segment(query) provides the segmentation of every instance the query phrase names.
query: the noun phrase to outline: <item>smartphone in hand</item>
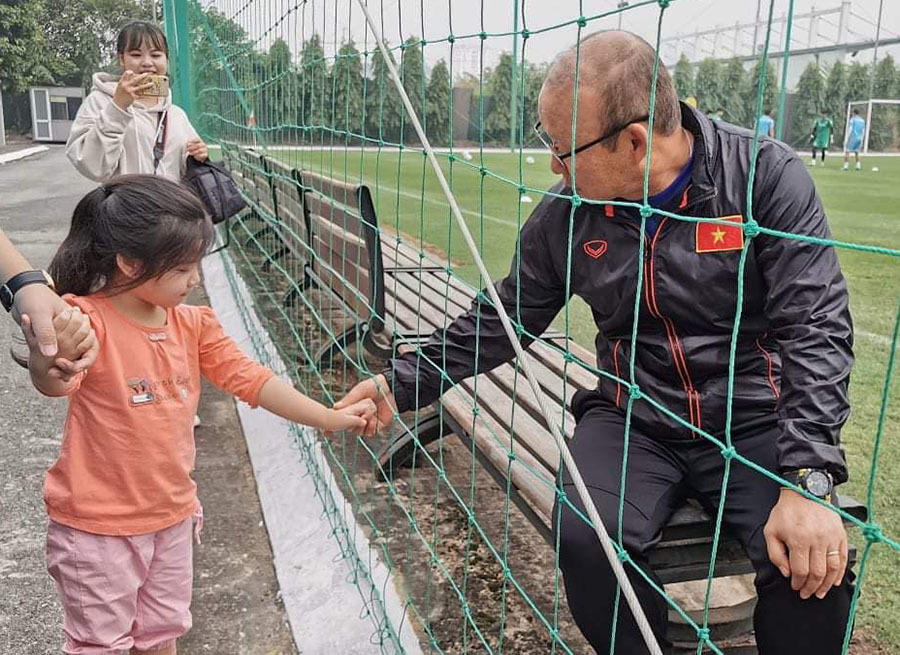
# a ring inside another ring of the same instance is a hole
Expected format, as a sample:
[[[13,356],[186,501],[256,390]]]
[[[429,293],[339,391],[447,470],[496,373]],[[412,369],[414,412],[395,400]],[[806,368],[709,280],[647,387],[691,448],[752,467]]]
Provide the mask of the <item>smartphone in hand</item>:
[[[168,97],[170,86],[168,76],[152,74],[148,76],[147,82],[152,84],[152,86],[141,91],[139,95],[150,97]]]

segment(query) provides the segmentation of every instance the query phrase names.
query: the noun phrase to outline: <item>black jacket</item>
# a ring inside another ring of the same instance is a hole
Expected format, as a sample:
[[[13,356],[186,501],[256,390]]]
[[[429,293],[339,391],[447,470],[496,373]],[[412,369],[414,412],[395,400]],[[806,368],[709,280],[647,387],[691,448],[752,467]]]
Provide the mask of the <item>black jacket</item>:
[[[745,266],[744,305],[736,353],[733,425],[753,424],[777,414],[781,432],[776,445],[780,469],[827,468],[838,483],[848,478],[838,433],[849,416],[848,383],[854,355],[847,289],[834,248],[760,233],[752,239]],[[685,420],[720,438],[724,433],[727,399],[728,359],[737,300],[737,275],[741,249],[723,250],[721,246],[741,241],[740,231],[732,228],[728,240],[705,231],[715,225],[664,218],[653,240],[647,239],[644,258],[644,286],[637,334],[636,381],[642,391]],[[591,308],[599,333],[596,339],[597,367],[627,380],[638,269],[639,217],[636,209],[582,203],[574,211],[571,242],[569,240],[571,201],[546,195],[520,230],[518,254],[507,277],[495,284],[508,314],[531,334],[541,334],[566,303],[566,263],[571,248],[571,293],[584,299]],[[682,104],[682,123],[695,137],[694,171],[677,214],[702,217],[745,216],[753,132],[705,117]],[[753,188],[753,217],[762,227],[795,234],[831,238],[820,200],[803,163],[787,146],[769,138],[761,139]],[[481,302],[478,370],[484,372],[510,360],[514,354],[493,306],[486,300],[476,301],[471,310],[434,334],[422,354],[442,367],[454,383],[474,374],[476,305]],[[392,361],[392,388],[401,411],[428,404],[449,387],[433,364],[417,361],[413,352]],[[643,401],[634,403],[634,421],[646,432],[666,439],[690,439],[696,435]],[[608,378],[600,376],[597,393],[610,403],[625,409],[628,388]],[[561,183],[550,190],[567,194]]]

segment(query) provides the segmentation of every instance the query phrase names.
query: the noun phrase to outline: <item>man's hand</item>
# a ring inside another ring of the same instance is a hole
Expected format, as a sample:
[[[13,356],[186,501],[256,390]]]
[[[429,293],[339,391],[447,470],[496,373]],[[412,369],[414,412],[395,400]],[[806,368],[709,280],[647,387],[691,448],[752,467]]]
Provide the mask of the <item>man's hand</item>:
[[[192,157],[198,161],[205,162],[208,158],[208,147],[201,139],[193,139],[186,142],[186,147],[187,155]]]
[[[335,404],[334,408],[340,410],[358,403],[363,400],[368,399],[375,402],[376,408],[376,413],[367,423],[364,435],[368,437],[373,436],[378,428],[389,425],[393,420],[396,404],[392,393],[387,384],[385,377],[380,374],[372,378],[365,380],[359,383],[343,398]]]
[[[824,598],[830,588],[841,584],[848,563],[848,544],[846,532],[838,514],[789,489],[782,489],[779,500],[771,512],[764,531],[769,557],[785,577],[791,576],[791,586],[804,600],[815,594],[818,599]]]

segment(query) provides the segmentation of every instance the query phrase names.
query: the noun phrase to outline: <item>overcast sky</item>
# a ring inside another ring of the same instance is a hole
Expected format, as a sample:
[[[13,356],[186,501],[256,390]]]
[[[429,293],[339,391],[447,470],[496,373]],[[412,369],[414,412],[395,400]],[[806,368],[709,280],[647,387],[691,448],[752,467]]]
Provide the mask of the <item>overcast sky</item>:
[[[574,20],[582,14],[589,19],[583,33],[616,27],[619,19],[617,15],[601,18],[594,17],[615,9],[617,0],[369,0],[368,4],[387,40],[393,44],[411,35],[428,39],[444,39],[451,33],[460,36],[486,32],[489,36],[484,43],[486,67],[493,64],[500,52],[513,49],[512,37],[501,34],[513,31],[514,7],[519,9],[519,28],[536,32]],[[284,38],[294,48],[314,31],[323,36],[328,54],[350,34],[360,47],[368,38],[368,50],[374,48],[374,41],[364,28],[364,18],[356,0],[214,0],[208,4],[216,5],[226,16],[233,16],[264,49],[276,38]],[[763,20],[767,16],[770,0],[673,0],[664,17],[663,37],[685,36],[669,46],[673,48],[694,42],[686,36],[696,31],[754,22],[759,3]],[[578,26],[569,25],[532,35],[526,42],[526,59],[535,62],[549,61],[560,50],[575,42]],[[879,0],[851,0],[848,41],[874,39]],[[622,27],[640,34],[653,44],[660,11],[655,3],[630,9],[622,14]],[[896,37],[900,32],[900,0],[884,0],[882,38]],[[816,25],[815,46],[835,40],[840,13],[822,16]],[[840,9],[842,0],[794,0],[794,14],[800,16],[813,10]],[[469,51],[469,59],[480,60],[480,38],[457,39],[457,63],[464,51]],[[806,18],[795,21],[792,49],[808,45],[810,20]],[[449,59],[449,44],[439,43],[425,47],[426,59],[431,65],[440,58]],[[750,53],[753,29],[748,27],[739,33],[738,50]],[[790,0],[774,0],[775,22],[787,12]],[[735,46],[732,32],[719,37],[719,51]],[[701,56],[713,48],[712,37],[705,37],[700,43]],[[780,25],[773,28],[773,38],[783,45],[783,33]],[[899,48],[895,46],[880,52],[890,52],[897,58]],[[871,51],[859,53],[859,58],[871,60]],[[761,45],[765,33],[761,29],[758,39]]]

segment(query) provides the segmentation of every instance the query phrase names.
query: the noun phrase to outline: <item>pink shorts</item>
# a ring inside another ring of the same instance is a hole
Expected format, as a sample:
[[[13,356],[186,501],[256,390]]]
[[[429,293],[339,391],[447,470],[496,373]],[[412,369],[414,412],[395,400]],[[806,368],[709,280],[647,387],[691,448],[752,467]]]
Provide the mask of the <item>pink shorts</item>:
[[[192,588],[192,524],[200,520],[196,515],[158,532],[133,536],[110,536],[91,534],[49,520],[46,549],[47,568],[56,583],[64,611],[65,653],[69,655],[120,655],[132,649],[154,650],[167,648],[190,629],[192,622],[190,611]]]

